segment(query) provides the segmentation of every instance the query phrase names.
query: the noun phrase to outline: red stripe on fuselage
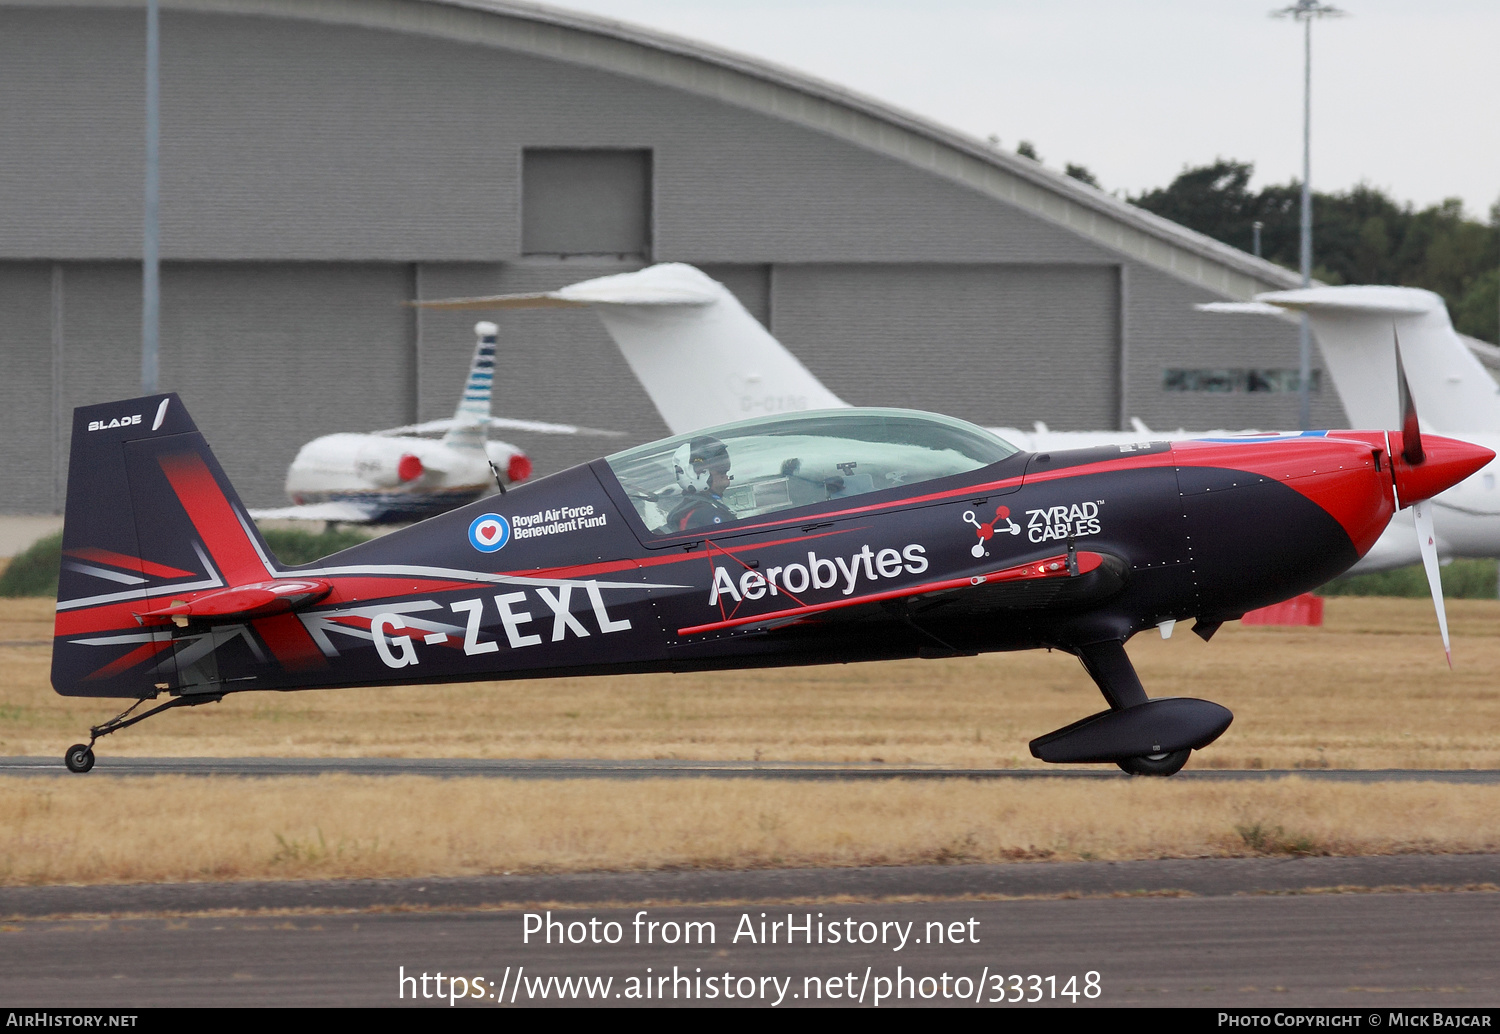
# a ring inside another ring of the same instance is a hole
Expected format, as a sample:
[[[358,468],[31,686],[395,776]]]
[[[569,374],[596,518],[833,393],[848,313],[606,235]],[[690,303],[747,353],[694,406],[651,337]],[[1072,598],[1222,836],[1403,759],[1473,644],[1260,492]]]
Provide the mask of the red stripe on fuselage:
[[[1070,466],[1063,466],[1055,468],[1049,466],[1042,469],[1028,469],[1024,476],[1024,484],[1028,485],[1116,471],[1124,469],[1143,469],[1177,466],[1172,451],[1158,453],[1127,455],[1120,458]]]
[[[972,587],[985,584],[1041,579],[1059,579],[1077,577],[1068,570],[1069,555],[1065,553],[979,576],[966,576],[900,587],[895,589],[809,605],[798,600],[798,607],[740,617],[731,615],[723,620],[677,629],[680,636],[768,622],[775,622],[892,599]],[[1076,558],[1079,575],[1089,573],[1101,566],[1104,558],[1098,553],[1078,552]]]
[[[272,574],[263,563],[220,487],[201,457],[195,453],[161,456],[159,463],[189,518],[227,582],[231,586],[263,580]]]
[[[677,552],[632,560],[610,561],[590,564],[538,569],[530,571],[502,572],[516,577],[555,578],[577,578],[628,570],[694,561],[705,555],[696,551],[690,552]],[[861,526],[764,542],[759,542],[727,547],[714,543],[713,550],[730,556],[736,553],[811,540],[863,530]],[[742,530],[739,526],[730,526],[734,532]]]
[[[319,602],[319,606],[326,607],[337,604],[348,604],[425,593],[437,593],[462,589],[481,590],[488,588],[503,592],[503,585],[491,582],[435,579],[397,576],[363,575],[339,576],[319,575],[334,587],[329,595]]]

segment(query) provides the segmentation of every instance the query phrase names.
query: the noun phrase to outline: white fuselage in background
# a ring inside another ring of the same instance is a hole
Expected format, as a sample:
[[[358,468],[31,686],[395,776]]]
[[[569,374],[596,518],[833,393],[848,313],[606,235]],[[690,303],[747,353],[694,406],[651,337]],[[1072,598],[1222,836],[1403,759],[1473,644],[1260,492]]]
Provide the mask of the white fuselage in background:
[[[521,471],[511,466],[525,455],[514,446],[498,441],[486,442],[486,452],[454,448],[437,439],[338,432],[302,445],[288,471],[286,493],[294,504],[350,503],[372,510],[371,521],[420,520],[498,490],[489,463],[514,481]]]

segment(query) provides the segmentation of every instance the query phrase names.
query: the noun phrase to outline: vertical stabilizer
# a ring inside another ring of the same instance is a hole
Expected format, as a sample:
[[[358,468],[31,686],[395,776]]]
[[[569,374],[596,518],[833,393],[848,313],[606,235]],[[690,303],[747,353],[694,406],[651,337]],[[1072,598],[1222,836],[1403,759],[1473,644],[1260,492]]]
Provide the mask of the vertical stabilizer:
[[[170,627],[145,627],[138,615],[171,604],[175,595],[260,582],[275,574],[268,550],[195,424],[174,393],[77,408],[74,416],[52,666],[53,687],[63,695],[134,697],[151,696],[161,690],[186,691],[218,681],[211,648],[185,640]]]
[[[492,398],[498,328],[496,324],[482,321],[475,325],[476,346],[462,394],[454,415],[454,425],[444,436],[443,443],[449,447],[484,452],[486,445],[489,421],[492,413]]]
[[[715,424],[781,412],[846,407],[846,403],[836,396],[745,309],[729,290],[690,265],[672,264],[577,284],[558,292],[562,298],[593,303],[608,331],[672,432],[677,435]],[[672,304],[651,300],[651,293],[665,282],[680,285],[683,293],[701,292],[696,302]]]

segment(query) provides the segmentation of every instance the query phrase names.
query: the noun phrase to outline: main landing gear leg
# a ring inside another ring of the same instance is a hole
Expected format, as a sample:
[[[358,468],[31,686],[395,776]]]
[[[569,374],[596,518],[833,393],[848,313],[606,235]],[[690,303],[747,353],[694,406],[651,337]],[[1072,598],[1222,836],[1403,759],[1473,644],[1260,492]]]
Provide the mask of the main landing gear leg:
[[[143,697],[114,718],[90,729],[91,737],[88,744],[74,744],[64,753],[65,766],[73,773],[86,773],[93,768],[96,760],[93,749],[94,743],[100,738],[138,723],[163,711],[180,706],[192,706],[203,703],[216,702],[222,698],[222,694],[205,694],[192,696],[177,696],[164,703],[133,717],[129,717],[132,712],[151,697]]]
[[[1080,660],[1113,710],[1119,711],[1147,703],[1148,697],[1119,639],[1085,645],[1079,651]],[[1174,751],[1156,753],[1121,759],[1115,762],[1121,769],[1132,775],[1171,776],[1183,768],[1191,753],[1190,747]]]
[[[1227,709],[1213,702],[1191,698],[1147,697],[1120,640],[1112,639],[1071,647],[1108,702],[1110,708],[1030,741],[1032,756],[1049,763],[1090,764],[1113,763],[1132,775],[1170,776],[1183,767],[1192,750],[1205,748],[1226,730],[1234,717]]]

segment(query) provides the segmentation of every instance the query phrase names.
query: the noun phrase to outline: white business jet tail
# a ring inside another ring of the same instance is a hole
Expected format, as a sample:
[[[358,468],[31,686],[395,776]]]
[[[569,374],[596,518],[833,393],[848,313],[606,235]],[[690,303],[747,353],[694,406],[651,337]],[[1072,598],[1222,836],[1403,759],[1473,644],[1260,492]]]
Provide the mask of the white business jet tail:
[[[445,432],[442,442],[447,447],[483,453],[486,449],[491,411],[498,327],[493,322],[480,322],[475,325],[476,345],[467,379],[453,417],[453,425]]]
[[[635,272],[590,279],[551,292],[423,301],[415,304],[434,309],[505,309],[551,307],[593,307],[673,435],[732,420],[780,412],[844,407],[848,405],[836,396],[752,316],[728,289],[691,265],[666,262]]]
[[[1283,313],[1289,310],[1307,312],[1333,382],[1353,427],[1389,427],[1400,416],[1393,336],[1399,338],[1407,378],[1421,409],[1423,426],[1438,433],[1500,431],[1500,387],[1453,330],[1443,298],[1433,292],[1409,287],[1353,285],[1309,288],[1261,294],[1252,303],[1212,303],[1196,306],[1203,311]]]

